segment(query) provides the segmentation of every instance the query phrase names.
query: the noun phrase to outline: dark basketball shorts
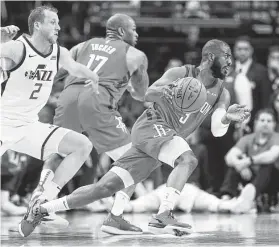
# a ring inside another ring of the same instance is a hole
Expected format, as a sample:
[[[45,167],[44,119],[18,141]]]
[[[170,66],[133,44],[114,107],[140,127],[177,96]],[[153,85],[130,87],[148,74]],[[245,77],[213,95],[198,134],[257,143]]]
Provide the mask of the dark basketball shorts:
[[[180,155],[187,151],[191,150],[187,142],[181,137],[177,135],[176,131],[170,128],[161,120],[156,118],[148,119],[145,111],[139,118],[132,128],[132,146],[119,160],[114,163],[114,166],[111,170],[121,177],[126,187],[130,186],[130,185],[139,183],[147,178],[153,170],[160,166],[162,162],[174,167],[175,161]],[[119,168],[124,168],[124,172]]]
[[[111,109],[110,95],[106,89],[100,86],[99,89],[100,94],[93,93],[91,89],[86,87],[83,85],[72,85],[64,89],[59,98],[54,120],[55,125],[61,126],[81,133],[85,131],[89,138],[98,152],[99,153],[110,151],[125,145],[131,142],[130,134],[124,123],[122,122],[122,118],[119,112],[115,109]]]

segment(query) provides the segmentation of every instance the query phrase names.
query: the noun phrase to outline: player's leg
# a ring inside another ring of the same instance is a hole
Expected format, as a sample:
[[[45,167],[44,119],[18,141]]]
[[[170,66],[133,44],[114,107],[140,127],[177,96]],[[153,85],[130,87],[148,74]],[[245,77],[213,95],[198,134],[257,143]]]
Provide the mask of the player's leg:
[[[114,234],[141,234],[142,230],[138,227],[125,220],[122,215],[123,215],[124,210],[135,190],[135,185],[128,186],[129,187],[117,192],[115,196],[113,205],[109,214],[107,218],[102,225],[101,230],[107,233]],[[125,154],[131,147],[131,143],[125,145],[107,152],[106,153],[109,157],[115,161],[119,160],[121,156]],[[120,137],[123,136],[120,132]]]
[[[153,212],[158,210],[160,205],[161,199],[163,195],[166,185],[167,184],[162,184],[164,185],[160,185],[159,187],[152,191],[137,198],[137,199],[130,201],[130,202],[126,207],[124,212],[140,213],[149,212]]]
[[[173,167],[173,171],[171,172],[167,181],[165,192],[159,208],[158,214],[153,217],[149,224],[149,229],[153,232],[166,232],[170,230],[175,232],[180,231],[187,232],[191,232],[191,226],[187,224],[181,223],[174,219],[172,212],[183,188],[189,177],[196,167],[198,162],[195,156],[187,143],[183,138],[176,136],[172,139],[164,143],[161,147],[158,157],[159,160]]]
[[[111,210],[111,214],[112,214],[115,216],[121,216],[123,213],[124,209],[128,202],[129,202],[130,198],[134,192],[135,188],[135,185],[133,185],[120,191],[116,193],[114,203]],[[109,157],[115,161],[119,160],[121,157],[123,155],[130,149],[132,144],[130,143],[110,151],[106,152],[106,153]],[[109,222],[108,219],[107,222]]]
[[[122,189],[126,188],[147,178],[153,170],[157,168],[160,163],[148,156],[144,153],[132,147],[120,160],[116,162],[114,167],[99,180],[96,184],[84,186],[79,188],[69,195],[64,197],[41,204],[39,203],[35,204],[33,212],[34,220],[29,222],[29,227],[25,227],[26,232],[30,235],[37,225],[36,222],[42,220],[47,214],[59,211],[63,211],[84,206],[97,200],[111,196]]]
[[[122,118],[119,112],[113,109],[109,109],[108,105],[111,105],[110,98],[111,97],[108,93],[106,89],[100,88],[100,96],[93,98],[91,93],[85,90],[80,97],[79,104],[79,117],[82,126],[88,135],[94,146],[100,154],[101,153],[106,152],[107,155],[111,157],[112,160],[117,161],[131,146],[130,134],[122,120]],[[123,234],[124,228],[128,230],[127,233],[135,232],[142,232],[141,229],[128,223],[122,216],[125,207],[134,191],[134,187],[129,187],[131,188],[116,193],[115,199],[111,211],[104,223],[104,226],[100,229],[112,229],[114,233],[120,232]],[[114,229],[114,226],[117,227],[121,229]]]
[[[14,146],[14,151],[22,152],[44,160],[52,154],[57,153],[65,157],[58,168],[56,169],[55,174],[49,169],[47,174],[45,169],[43,169],[41,177],[48,181],[47,185],[45,189],[37,190],[33,193],[27,212],[20,224],[19,229],[22,236],[27,236],[33,228],[34,224],[28,224],[35,221],[35,225],[40,223],[40,220],[36,221],[36,218],[33,213],[34,207],[35,205],[43,202],[43,201],[55,198],[58,194],[61,188],[69,181],[80,168],[90,154],[92,148],[92,144],[85,136],[75,132],[52,125],[39,123],[36,123],[30,127],[29,132],[33,133],[33,135],[28,135]],[[31,229],[27,227],[31,225]]]
[[[72,174],[76,172],[82,164],[79,161],[76,165],[71,161],[75,154],[70,156],[66,160],[67,165],[62,165],[54,179],[54,174],[64,159],[72,150],[66,150],[66,153],[62,150],[65,145],[73,149],[80,144],[83,145],[89,145],[87,139],[80,135],[72,136],[74,134],[70,134],[63,139],[57,139],[57,144],[51,143],[46,143],[46,145],[49,145],[51,150],[52,145],[60,144],[57,152],[47,156],[44,162],[43,170],[42,170],[39,184],[35,191],[34,196],[39,195],[43,192],[45,197],[49,200],[51,200],[57,196],[61,188],[70,180],[73,175]],[[82,130],[78,118],[78,113],[77,104],[78,96],[82,87],[78,86],[72,85],[63,90],[58,100],[54,118],[54,124],[61,127],[81,133]],[[59,155],[58,152],[62,152],[63,156]],[[82,157],[81,161],[85,159]],[[70,163],[67,163],[69,159]],[[62,173],[61,170],[65,170]]]

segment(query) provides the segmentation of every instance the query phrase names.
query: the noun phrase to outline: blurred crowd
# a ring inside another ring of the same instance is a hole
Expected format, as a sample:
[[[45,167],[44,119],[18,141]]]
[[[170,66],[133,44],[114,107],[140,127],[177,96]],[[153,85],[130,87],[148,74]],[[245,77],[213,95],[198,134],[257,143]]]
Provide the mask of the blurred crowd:
[[[277,157],[266,160],[263,158],[263,163],[250,164],[249,169],[239,169],[246,157],[258,154],[268,155],[274,146],[279,145],[279,45],[270,45],[264,54],[258,52],[253,43],[253,38],[246,36],[235,37],[232,47],[234,63],[229,75],[224,82],[231,95],[231,103],[246,104],[252,111],[250,120],[243,124],[230,125],[228,132],[224,137],[218,138],[213,137],[210,130],[210,119],[206,120],[200,128],[187,139],[192,149],[198,158],[199,164],[187,183],[214,196],[221,200],[225,200],[242,195],[249,184],[253,184],[256,190],[255,207],[258,212],[271,212],[279,209],[279,161]],[[10,150],[1,158],[1,211],[3,215],[21,215],[25,213],[27,204],[30,196],[37,184],[42,166],[42,161]],[[56,2],[55,7],[65,10],[60,14],[61,35],[59,40],[69,48],[100,30],[105,31],[95,23],[113,14],[110,6],[115,2]],[[175,47],[163,45],[158,48],[156,56],[150,56],[148,45],[140,47],[148,56],[150,63],[148,72],[152,83],[166,70],[189,63],[195,64],[200,58],[200,49],[198,41],[201,34],[198,28],[187,29],[188,35],[184,45],[177,52]],[[190,17],[206,19],[213,15],[212,9],[213,3],[193,1],[174,3],[161,1],[155,2],[142,2],[135,0],[129,3],[131,15],[153,16],[147,10],[146,5],[155,5],[157,9],[168,8],[172,11],[155,12],[157,17]],[[59,195],[68,194],[80,186],[95,182],[110,169],[112,162],[106,154],[99,154],[93,149],[91,156],[73,179],[65,187]],[[33,3],[26,2],[15,5],[10,2],[1,3],[6,15],[2,16],[4,23],[18,24],[23,31],[27,29],[26,19],[30,9],[34,7]],[[134,100],[127,91],[120,101],[119,110],[127,127],[131,129],[134,122],[149,105]],[[138,186],[132,199],[140,198],[157,189],[165,183],[171,168],[164,165],[154,171],[148,179]],[[48,104],[42,109],[39,116],[41,121],[45,123],[52,123],[57,100],[64,85],[56,84],[53,88]],[[86,207],[85,210],[98,211],[106,210],[111,204],[111,200],[102,200]],[[235,13],[231,13],[228,7],[227,15],[233,17]],[[237,148],[241,153],[233,152]],[[213,14],[218,18],[218,11]],[[40,0],[35,3],[40,5]]]

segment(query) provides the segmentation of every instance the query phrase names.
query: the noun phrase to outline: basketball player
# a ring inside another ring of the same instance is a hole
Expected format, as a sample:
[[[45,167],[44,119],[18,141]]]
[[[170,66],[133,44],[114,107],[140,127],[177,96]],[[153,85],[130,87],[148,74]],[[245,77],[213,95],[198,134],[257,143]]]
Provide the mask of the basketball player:
[[[79,63],[75,62],[72,58],[68,50],[56,44],[60,27],[56,9],[48,6],[42,6],[34,9],[30,14],[28,20],[29,30],[31,36],[23,35],[14,41],[8,40],[14,37],[19,29],[14,26],[10,26],[1,28],[2,40],[6,43],[1,43],[1,65],[2,69],[8,71],[8,79],[1,84],[1,150],[1,155],[8,149],[27,154],[39,159],[44,160],[52,154],[57,153],[65,158],[54,174],[54,173],[45,166],[41,174],[40,182],[49,181],[49,183],[45,183],[48,188],[47,190],[51,197],[56,197],[60,190],[72,177],[79,169],[88,157],[92,149],[92,144],[85,136],[70,130],[53,125],[45,124],[38,122],[38,114],[47,102],[52,88],[54,76],[57,72],[59,66],[63,66],[70,73],[81,78],[87,78],[92,92],[97,92],[98,88],[98,78],[97,74]],[[23,221],[29,221],[29,213],[27,212]]]
[[[174,168],[168,179],[167,184],[158,214],[153,216],[148,228],[153,232],[171,232],[180,235],[185,232],[191,232],[191,226],[177,221],[173,216],[172,211],[181,191],[190,175],[197,165],[197,160],[184,138],[194,131],[212,111],[212,134],[217,137],[225,134],[231,121],[243,121],[250,116],[250,111],[245,107],[237,104],[229,106],[230,97],[228,92],[223,86],[223,81],[231,65],[231,52],[229,47],[225,42],[218,40],[210,40],[204,46],[202,52],[202,60],[199,67],[188,65],[168,70],[165,74],[148,89],[144,100],[155,103],[141,115],[134,125],[132,131],[132,147],[115,163],[113,168],[99,180],[97,184],[80,187],[71,194],[62,198],[45,203],[36,205],[33,210],[34,224],[42,219],[47,213],[67,210],[85,205],[101,198],[109,197],[118,191],[138,183],[148,177],[151,172],[163,162]],[[203,107],[197,112],[186,114],[179,112],[164,95],[166,88],[173,87],[174,81],[186,77],[194,77],[201,81],[207,89],[207,99]]]
[[[138,35],[136,31],[136,25],[132,18],[123,14],[116,14],[108,19],[106,26],[106,38],[93,38],[77,45],[71,49],[73,58],[78,62],[86,66],[99,75],[99,95],[92,95],[89,89],[84,87],[85,81],[74,76],[68,74],[65,70],[61,69],[56,76],[56,80],[64,80],[65,86],[59,98],[54,121],[55,125],[80,132],[86,132],[98,153],[106,153],[115,161],[121,157],[131,146],[131,141],[130,134],[122,120],[121,114],[116,110],[118,102],[130,83],[132,90],[130,91],[132,96],[137,100],[143,101],[149,82],[147,71],[148,62],[145,54],[134,47],[137,43]],[[112,233],[131,234],[142,233],[141,229],[125,221],[118,209],[120,204],[122,212],[123,202],[128,201],[131,194],[126,190],[116,194],[116,199],[111,213],[105,223],[107,232]],[[53,164],[61,162],[59,157],[52,156],[48,162]]]

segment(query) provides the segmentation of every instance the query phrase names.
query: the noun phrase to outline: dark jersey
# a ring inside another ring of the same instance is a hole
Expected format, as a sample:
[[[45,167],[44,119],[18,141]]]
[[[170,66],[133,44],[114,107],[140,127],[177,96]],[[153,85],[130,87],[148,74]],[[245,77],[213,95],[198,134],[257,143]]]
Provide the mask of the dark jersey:
[[[200,111],[192,113],[184,114],[180,112],[172,105],[168,101],[164,99],[159,103],[154,103],[153,108],[154,112],[157,117],[161,117],[168,126],[169,128],[173,129],[180,135],[185,138],[198,128],[204,120],[211,112],[213,108],[217,102],[222,92],[223,88],[222,81],[217,79],[213,86],[207,88],[207,99]],[[185,77],[192,77],[197,78],[195,71],[196,70],[195,66],[191,65],[185,65],[186,71]]]
[[[108,90],[110,95],[116,103],[119,100],[126,89],[130,76],[127,65],[126,60],[126,55],[129,45],[121,40],[107,40],[104,38],[93,38],[81,44],[77,52],[76,57],[76,61],[86,66],[98,74],[99,78],[99,85],[103,86]],[[81,79],[73,76],[68,76],[65,81],[65,87],[72,84],[83,81]]]

